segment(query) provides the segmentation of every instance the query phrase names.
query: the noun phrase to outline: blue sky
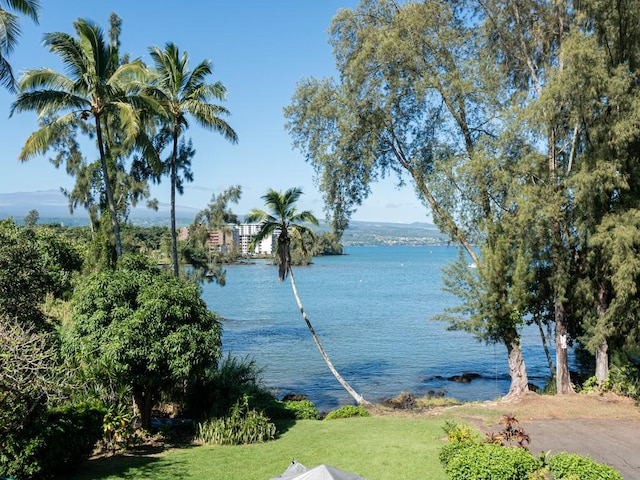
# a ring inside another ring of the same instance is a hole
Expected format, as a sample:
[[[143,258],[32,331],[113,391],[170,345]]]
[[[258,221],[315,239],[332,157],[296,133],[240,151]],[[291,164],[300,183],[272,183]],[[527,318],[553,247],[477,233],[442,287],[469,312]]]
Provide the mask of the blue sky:
[[[187,0],[180,2],[161,0],[57,0],[42,2],[40,25],[35,25],[27,18],[21,17],[22,36],[18,47],[9,58],[16,74],[26,69],[47,66],[61,70],[57,57],[41,46],[43,33],[55,31],[73,32],[72,22],[78,18],[87,18],[97,22],[107,31],[110,12],[116,12],[123,20],[121,39],[122,50],[149,62],[148,47],[154,45],[162,47],[169,40],[188,52],[192,66],[204,59],[210,59],[215,69],[210,81],[221,81],[228,89],[228,98],[224,104],[231,112],[228,121],[238,134],[240,143],[232,146],[217,134],[203,130],[193,122],[186,135],[192,139],[197,152],[192,164],[195,180],[186,186],[185,193],[176,201],[180,205],[201,209],[206,206],[213,192],[217,194],[230,185],[242,185],[242,200],[232,209],[240,215],[255,207],[263,208],[261,197],[270,187],[280,191],[293,186],[302,187],[305,193],[300,202],[300,207],[312,210],[318,218],[324,218],[322,197],[313,180],[314,170],[292,146],[292,142],[284,127],[283,107],[289,104],[297,82],[304,77],[326,77],[335,75],[335,65],[327,33],[332,18],[340,8],[355,8],[356,0],[247,0],[235,2],[218,0]],[[42,157],[19,163],[17,156],[28,135],[37,128],[36,114],[24,113],[8,118],[13,95],[0,89],[0,107],[4,112],[2,123],[0,193],[25,192],[72,187],[73,180]],[[387,179],[373,186],[373,193],[352,218],[358,220],[407,223],[431,221],[427,210],[417,199],[411,186],[396,189],[394,179]],[[152,195],[160,201],[169,203],[169,186],[166,182],[152,188]],[[85,154],[90,158],[98,153],[89,151]]]

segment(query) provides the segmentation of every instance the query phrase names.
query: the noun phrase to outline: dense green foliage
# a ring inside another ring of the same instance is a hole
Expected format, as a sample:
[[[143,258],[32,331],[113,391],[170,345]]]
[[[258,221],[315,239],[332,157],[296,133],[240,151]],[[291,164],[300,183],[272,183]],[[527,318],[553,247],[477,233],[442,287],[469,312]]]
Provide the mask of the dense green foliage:
[[[0,225],[0,314],[16,319],[23,324],[33,326],[39,330],[51,328],[39,306],[47,294],[63,297],[69,295],[72,287],[71,282],[74,272],[81,268],[82,262],[80,254],[74,246],[47,228],[20,228],[11,220],[1,220]]]
[[[90,456],[96,443],[102,436],[104,409],[86,404],[80,404],[50,409],[36,422],[31,422],[2,436],[2,447],[0,451],[0,471],[6,475],[22,478],[40,477],[67,471]]]
[[[554,478],[559,480],[576,478],[582,480],[622,480],[620,473],[610,466],[598,463],[590,458],[586,458],[579,455],[560,452],[552,456],[548,462],[550,472],[553,474]]]
[[[369,412],[361,405],[345,405],[328,413],[324,419],[327,420],[340,419],[354,417],[366,417],[370,416]]]
[[[320,418],[320,415],[315,405],[311,401],[307,400],[290,400],[284,402],[284,409],[291,413],[292,418],[299,420],[316,420]]]
[[[498,445],[487,443],[467,443],[448,459],[445,469],[451,480],[520,480],[525,478],[540,467],[540,462],[536,459],[526,450],[502,447]]]
[[[247,396],[237,401],[227,416],[206,421],[198,425],[196,439],[204,443],[222,445],[244,445],[263,442],[274,439],[276,434],[276,426],[263,414],[249,407],[249,401]]]
[[[168,276],[142,257],[124,256],[115,270],[91,275],[74,292],[74,321],[65,333],[63,349],[65,355],[75,360],[80,368],[91,369],[94,364],[108,365],[108,378],[94,378],[95,382],[112,383],[130,388],[144,427],[149,427],[151,409],[163,394],[172,399],[180,399],[185,388],[199,380],[209,368],[215,368],[220,354],[220,325],[201,299],[199,286]]]

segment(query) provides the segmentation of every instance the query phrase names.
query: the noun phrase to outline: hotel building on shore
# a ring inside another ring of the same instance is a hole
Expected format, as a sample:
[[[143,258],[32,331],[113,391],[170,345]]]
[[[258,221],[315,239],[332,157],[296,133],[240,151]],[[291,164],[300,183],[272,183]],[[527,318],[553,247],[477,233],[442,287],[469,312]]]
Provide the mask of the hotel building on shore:
[[[228,251],[234,248],[238,249],[243,255],[269,255],[273,254],[275,246],[275,235],[270,236],[257,243],[252,251],[249,251],[249,246],[258,232],[260,227],[259,223],[229,224],[226,229],[209,230],[207,243],[210,250]],[[181,238],[186,238],[185,233],[183,228],[181,232]]]

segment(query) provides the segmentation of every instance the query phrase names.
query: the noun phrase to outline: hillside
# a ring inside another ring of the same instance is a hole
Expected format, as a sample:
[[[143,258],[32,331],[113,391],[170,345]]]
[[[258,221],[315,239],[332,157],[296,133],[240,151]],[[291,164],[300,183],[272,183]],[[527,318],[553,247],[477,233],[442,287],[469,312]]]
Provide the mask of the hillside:
[[[343,235],[342,243],[346,246],[373,245],[441,245],[447,242],[446,236],[439,232],[435,225],[426,223],[403,224],[399,223],[353,221]],[[39,223],[58,223],[69,226],[79,226],[88,225],[88,217],[83,209],[78,209],[72,216],[69,212],[67,199],[59,190],[45,190],[47,191],[0,193],[0,218],[12,217],[19,223],[30,210],[37,210],[40,216]],[[169,205],[160,203],[156,212],[143,206],[133,208],[129,219],[131,223],[141,226],[169,226]],[[185,226],[192,222],[199,209],[189,207],[177,206],[177,226]],[[327,230],[329,226],[323,225],[322,229]]]

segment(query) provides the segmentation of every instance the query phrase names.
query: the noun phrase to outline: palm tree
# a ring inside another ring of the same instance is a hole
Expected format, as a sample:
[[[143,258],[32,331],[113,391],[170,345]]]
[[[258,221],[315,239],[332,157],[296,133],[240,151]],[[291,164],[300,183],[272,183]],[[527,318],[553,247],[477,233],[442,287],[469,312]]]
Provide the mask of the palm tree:
[[[171,187],[171,223],[173,270],[174,276],[178,276],[177,238],[175,212],[175,201],[177,177],[179,140],[183,132],[188,128],[187,115],[191,115],[202,127],[222,134],[225,138],[233,143],[237,142],[237,134],[222,117],[230,114],[227,109],[211,102],[218,100],[224,100],[226,96],[226,89],[221,82],[205,83],[205,78],[213,72],[209,61],[202,61],[193,70],[189,70],[189,60],[187,52],[181,53],[174,43],[167,43],[164,50],[154,46],[150,50],[150,54],[155,64],[154,78],[148,93],[158,99],[165,108],[167,116],[167,127],[171,129],[172,151],[169,161],[169,167]]]
[[[291,265],[291,254],[290,249],[292,241],[299,245],[303,252],[307,252],[302,237],[307,236],[316,237],[312,229],[304,225],[303,222],[318,225],[318,221],[309,210],[298,212],[295,205],[302,193],[301,188],[291,188],[283,193],[270,189],[262,198],[271,213],[258,209],[254,209],[250,211],[245,221],[249,223],[260,222],[260,229],[253,240],[254,244],[272,235],[277,234],[276,246],[279,269],[279,280],[283,281],[288,274],[296,301],[305,322],[322,356],[333,375],[358,404],[371,405],[349,385],[337,371],[328,356],[314,330],[304,309],[297,290]]]
[[[20,30],[17,16],[6,9],[0,6],[0,84],[13,92],[16,83],[12,68],[6,57],[12,52],[16,45]],[[6,4],[7,8],[18,12],[31,18],[37,24],[39,20],[38,13],[40,6],[39,0],[1,0],[0,5]]]
[[[112,119],[116,120],[122,136],[120,141],[123,146],[133,146],[140,137],[140,112],[145,108],[155,109],[152,100],[139,94],[136,89],[140,84],[137,80],[143,78],[146,72],[144,64],[138,61],[119,64],[117,47],[106,42],[103,31],[95,24],[81,18],[73,24],[78,38],[62,32],[46,33],[43,43],[63,60],[68,76],[48,68],[28,70],[19,81],[19,94],[12,106],[11,113],[36,110],[42,119],[55,114],[53,120],[41,123],[41,128],[30,135],[19,155],[20,160],[25,161],[36,155],[45,153],[56,140],[58,134],[67,126],[92,120],[98,146],[103,186],[114,236],[116,260],[122,255],[118,214],[114,197],[112,171],[115,162],[109,140],[110,136],[107,127]]]

